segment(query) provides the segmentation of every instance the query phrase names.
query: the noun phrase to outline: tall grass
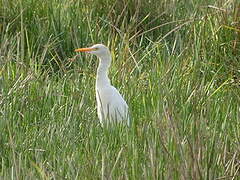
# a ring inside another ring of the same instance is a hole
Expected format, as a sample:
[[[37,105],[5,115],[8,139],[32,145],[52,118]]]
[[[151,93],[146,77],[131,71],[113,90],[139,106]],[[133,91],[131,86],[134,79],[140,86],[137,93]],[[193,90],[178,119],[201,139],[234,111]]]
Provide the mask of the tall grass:
[[[42,1],[2,0],[0,4],[0,152],[0,179],[237,179],[240,174],[239,154],[240,121],[239,64],[239,16],[239,1],[197,1],[143,1],[137,0],[109,1]],[[74,48],[87,46],[99,42],[108,45],[112,51],[113,61],[110,72],[111,81],[122,93],[130,106],[132,123],[130,128],[119,128],[105,129],[101,127],[96,115],[94,89],[97,61],[95,57],[74,54]],[[74,58],[75,62],[68,60]]]

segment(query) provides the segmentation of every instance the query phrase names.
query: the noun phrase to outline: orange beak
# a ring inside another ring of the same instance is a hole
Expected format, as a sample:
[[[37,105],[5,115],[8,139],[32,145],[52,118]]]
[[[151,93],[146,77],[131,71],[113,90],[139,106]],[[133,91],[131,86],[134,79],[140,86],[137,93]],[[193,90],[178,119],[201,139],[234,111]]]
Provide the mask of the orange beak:
[[[95,48],[79,48],[74,50],[76,51],[74,52],[88,52],[96,50]]]

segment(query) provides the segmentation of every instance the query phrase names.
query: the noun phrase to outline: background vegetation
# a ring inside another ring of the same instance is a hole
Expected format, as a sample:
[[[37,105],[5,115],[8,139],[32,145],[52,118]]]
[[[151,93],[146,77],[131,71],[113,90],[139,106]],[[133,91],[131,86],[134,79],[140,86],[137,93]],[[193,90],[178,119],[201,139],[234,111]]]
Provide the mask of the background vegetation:
[[[236,0],[98,0],[0,0],[0,7],[0,179],[237,179],[240,175],[240,140],[240,108],[239,104],[240,58],[240,3]],[[112,52],[113,62],[110,74],[113,83],[123,94],[131,109],[132,126],[126,129],[122,128],[102,129],[96,116],[94,89],[95,73],[98,62],[95,57],[74,53],[75,48],[87,46],[101,42],[109,46]]]

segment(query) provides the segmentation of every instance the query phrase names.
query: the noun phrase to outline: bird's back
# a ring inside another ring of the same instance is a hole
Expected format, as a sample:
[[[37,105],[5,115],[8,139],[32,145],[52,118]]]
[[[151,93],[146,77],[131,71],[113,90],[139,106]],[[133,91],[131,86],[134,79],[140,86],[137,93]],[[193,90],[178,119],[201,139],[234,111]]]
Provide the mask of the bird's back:
[[[98,87],[96,88],[96,92],[97,106],[98,116],[100,120],[101,124],[112,122],[127,122],[125,123],[129,124],[128,106],[127,104],[121,95],[115,87],[111,86],[106,86],[108,87]]]

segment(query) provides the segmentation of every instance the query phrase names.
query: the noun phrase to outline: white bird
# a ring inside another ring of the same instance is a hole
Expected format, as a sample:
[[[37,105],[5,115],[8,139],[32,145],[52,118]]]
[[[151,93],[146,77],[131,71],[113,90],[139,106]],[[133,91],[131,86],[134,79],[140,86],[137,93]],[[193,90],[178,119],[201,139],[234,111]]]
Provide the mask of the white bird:
[[[75,52],[88,52],[88,53],[96,55],[99,59],[100,60],[99,65],[97,71],[96,82],[96,86],[95,91],[96,89],[97,111],[98,117],[102,125],[111,123],[116,122],[120,122],[129,125],[129,118],[128,105],[119,92],[115,87],[111,85],[110,80],[108,76],[108,70],[111,64],[111,54],[109,50],[105,45],[101,44],[96,44],[92,46],[87,48],[80,48],[75,50]]]

